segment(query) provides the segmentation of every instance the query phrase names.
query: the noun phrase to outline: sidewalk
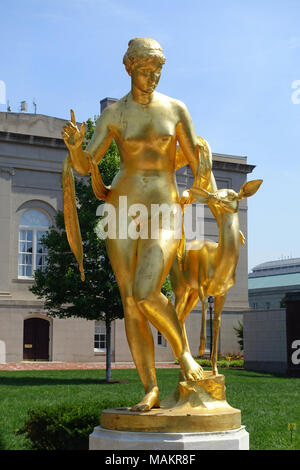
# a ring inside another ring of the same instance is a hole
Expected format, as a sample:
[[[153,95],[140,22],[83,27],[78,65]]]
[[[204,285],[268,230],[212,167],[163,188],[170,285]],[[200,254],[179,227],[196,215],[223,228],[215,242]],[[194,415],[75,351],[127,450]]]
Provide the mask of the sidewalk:
[[[93,369],[106,370],[106,363],[90,363],[78,362],[74,363],[70,362],[32,362],[26,361],[24,362],[0,364],[0,371],[13,371],[36,370],[89,370]],[[134,363],[112,363],[111,368],[114,369],[134,369],[135,367]],[[179,365],[172,362],[166,362],[162,363],[156,363],[156,368],[179,368]]]

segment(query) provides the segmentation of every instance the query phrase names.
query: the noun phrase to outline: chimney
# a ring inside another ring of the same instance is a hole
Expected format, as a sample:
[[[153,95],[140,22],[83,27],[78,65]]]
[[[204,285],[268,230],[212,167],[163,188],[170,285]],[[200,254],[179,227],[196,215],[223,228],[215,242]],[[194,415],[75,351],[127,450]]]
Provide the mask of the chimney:
[[[107,97],[101,100],[100,101],[100,112],[101,114],[104,110],[106,108],[112,104],[118,101],[118,100],[114,98]]]

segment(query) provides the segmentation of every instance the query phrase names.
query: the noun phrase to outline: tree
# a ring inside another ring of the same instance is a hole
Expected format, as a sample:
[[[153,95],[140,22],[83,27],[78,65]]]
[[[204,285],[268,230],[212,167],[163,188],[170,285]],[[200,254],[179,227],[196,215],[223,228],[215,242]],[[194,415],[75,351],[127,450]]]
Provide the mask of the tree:
[[[242,352],[244,347],[243,336],[243,325],[241,321],[239,319],[237,326],[233,326],[233,328],[235,332],[238,339],[238,343],[240,347],[240,349]]]

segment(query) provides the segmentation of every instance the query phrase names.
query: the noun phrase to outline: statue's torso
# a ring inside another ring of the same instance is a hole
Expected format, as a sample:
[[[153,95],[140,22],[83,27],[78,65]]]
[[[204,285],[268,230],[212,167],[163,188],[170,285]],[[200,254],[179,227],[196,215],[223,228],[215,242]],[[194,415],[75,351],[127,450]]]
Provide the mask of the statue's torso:
[[[116,103],[112,125],[115,141],[118,147],[121,159],[121,169],[112,184],[112,189],[116,190],[115,195],[127,195],[130,199],[129,203],[171,203],[179,200],[175,180],[175,176],[176,134],[176,126],[178,122],[174,100],[159,94],[155,94],[155,98],[150,105],[141,105],[135,102],[127,95]]]

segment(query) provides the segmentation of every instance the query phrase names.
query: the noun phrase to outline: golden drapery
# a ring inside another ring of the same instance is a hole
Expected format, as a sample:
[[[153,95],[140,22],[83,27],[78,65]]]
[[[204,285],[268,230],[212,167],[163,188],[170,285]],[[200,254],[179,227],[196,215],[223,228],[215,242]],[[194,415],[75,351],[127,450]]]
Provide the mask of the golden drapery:
[[[65,227],[68,241],[71,249],[78,263],[82,281],[84,281],[85,277],[83,265],[83,250],[81,234],[77,211],[74,177],[69,155],[68,155],[63,164],[62,180],[63,194],[63,204]]]

